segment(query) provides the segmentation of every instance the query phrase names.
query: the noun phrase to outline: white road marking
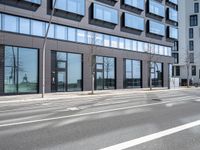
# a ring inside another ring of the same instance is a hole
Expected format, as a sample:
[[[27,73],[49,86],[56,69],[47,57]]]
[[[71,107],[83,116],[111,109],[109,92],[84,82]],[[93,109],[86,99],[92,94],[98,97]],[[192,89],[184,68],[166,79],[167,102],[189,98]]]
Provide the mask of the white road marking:
[[[148,142],[154,140],[170,135],[175,134],[175,133],[183,131],[197,126],[200,126],[200,120],[199,120],[189,123],[179,126],[172,128],[162,131],[149,135],[135,139],[125,142],[115,145],[101,149],[99,150],[122,150],[132,147]]]
[[[20,125],[35,123],[50,121],[52,121],[62,119],[66,119],[76,117],[80,117],[90,115],[94,115],[102,113],[114,112],[117,111],[130,109],[135,108],[146,107],[150,106],[154,106],[164,104],[172,102],[170,101],[164,101],[166,102],[161,102],[148,104],[144,104],[135,106],[131,106],[118,108],[105,110],[93,112],[84,113],[80,114],[76,114],[67,116],[63,116],[50,118],[42,119],[34,120],[19,122],[17,122],[5,124],[0,124],[0,128],[3,127],[13,126]],[[195,99],[188,99],[186,100],[179,100],[175,102],[186,101],[190,101]],[[1,120],[0,122],[1,123]]]

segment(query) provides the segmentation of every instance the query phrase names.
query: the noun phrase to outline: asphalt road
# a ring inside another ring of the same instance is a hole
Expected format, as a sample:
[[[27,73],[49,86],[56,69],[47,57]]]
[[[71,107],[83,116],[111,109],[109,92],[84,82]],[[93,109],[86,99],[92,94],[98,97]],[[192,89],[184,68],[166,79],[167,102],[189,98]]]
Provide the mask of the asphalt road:
[[[200,123],[195,121],[200,121],[200,94],[199,89],[194,89],[190,90],[168,91],[146,93],[114,95],[94,97],[85,97],[80,99],[62,100],[51,101],[43,103],[44,102],[19,103],[5,104],[0,106],[0,150],[90,150],[107,149],[111,146],[113,146],[112,150],[118,150],[120,145],[129,141],[128,150],[200,150]]]

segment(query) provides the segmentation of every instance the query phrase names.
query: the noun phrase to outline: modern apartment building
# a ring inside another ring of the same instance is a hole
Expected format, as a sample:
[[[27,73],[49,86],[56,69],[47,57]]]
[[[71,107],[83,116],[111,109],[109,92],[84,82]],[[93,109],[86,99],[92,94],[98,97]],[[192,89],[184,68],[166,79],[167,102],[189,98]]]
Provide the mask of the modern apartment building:
[[[178,19],[179,23],[179,43],[176,43],[176,45],[172,55],[175,57],[175,62],[176,64],[174,66],[173,73],[175,77],[179,77],[182,85],[186,85],[187,83],[187,78],[189,74],[189,76],[190,82],[197,83],[199,83],[200,77],[200,25],[200,10],[199,6],[200,0],[181,0],[183,1],[179,1],[179,15]]]
[[[96,90],[116,89],[131,88],[147,88],[151,77],[153,87],[168,87],[170,70],[174,60],[171,56],[171,50],[178,36],[177,23],[177,13],[178,5],[177,0],[57,0],[55,6],[55,10],[48,35],[45,58],[46,58],[45,74],[46,92],[88,91],[92,89],[92,74],[94,73]],[[44,37],[54,2],[53,0],[0,0],[0,94],[9,94],[41,93],[42,89],[43,63],[42,50]]]

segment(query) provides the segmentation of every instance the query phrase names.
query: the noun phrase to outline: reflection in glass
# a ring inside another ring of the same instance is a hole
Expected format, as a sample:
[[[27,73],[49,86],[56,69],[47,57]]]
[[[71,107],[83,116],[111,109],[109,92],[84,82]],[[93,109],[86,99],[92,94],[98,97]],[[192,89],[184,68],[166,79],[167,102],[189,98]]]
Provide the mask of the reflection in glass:
[[[151,72],[152,86],[157,87],[162,87],[163,85],[163,67],[162,63],[155,62],[151,62]]]
[[[58,52],[52,51],[52,59],[55,60],[56,60],[56,65],[53,65],[52,70],[52,80],[56,79],[55,80],[58,82],[52,82],[52,91],[64,92],[67,91],[78,91],[82,90],[82,55],[80,54],[69,53],[63,52]]]
[[[57,39],[66,40],[67,38],[67,28],[64,26],[56,25],[55,30],[56,28],[56,37]]]
[[[62,71],[58,71],[57,76],[57,91],[60,92],[64,92],[66,89],[66,83],[65,85],[66,81],[66,73]]]
[[[58,9],[69,12],[81,15],[84,15],[85,13],[85,0],[57,0],[56,3],[56,4],[55,8]],[[52,4],[54,4],[54,0],[52,2]]]
[[[110,89],[114,89],[115,87],[115,58],[105,57],[100,56],[96,56],[96,79],[95,77],[96,89],[99,90]]]
[[[30,20],[28,19],[21,18],[19,19],[20,21],[20,25],[19,29],[20,31],[19,32],[23,34],[30,34]]]
[[[82,56],[80,54],[76,54],[68,53],[68,72],[67,70],[68,74],[68,91],[80,91],[82,88]]]
[[[17,93],[17,71],[18,67],[17,58],[18,53],[17,48],[8,46],[6,46],[5,49],[5,65],[4,70],[5,68],[4,83],[4,92],[7,93]]]
[[[71,41],[76,41],[76,30],[73,28],[68,28],[68,40]]]
[[[125,23],[125,27],[133,28],[134,29],[143,31],[144,29],[144,18],[129,14],[130,13],[125,13],[125,21],[124,19]]]
[[[44,36],[44,31],[45,27],[44,29],[45,25],[44,22],[33,20],[31,20],[31,34],[33,35],[40,36]]]
[[[36,49],[24,48],[13,47],[9,46],[5,46],[5,63],[4,88],[4,92],[7,93],[36,93],[38,90],[38,53]]]
[[[17,32],[18,30],[18,18],[14,16],[8,15],[2,15],[3,17],[3,29],[4,31]]]
[[[37,66],[38,66],[37,59],[38,59],[37,52],[35,49],[19,48],[19,54],[18,77],[18,92],[21,93],[27,93],[32,92],[36,93],[37,91],[38,82],[37,69],[38,69]]]
[[[103,6],[104,5],[94,4],[94,11],[93,9],[94,13],[93,11],[94,17],[94,19],[96,19],[112,23],[117,24],[118,24],[118,11],[109,7]]]
[[[141,61],[127,59],[126,58],[124,62],[125,64],[125,74],[124,87],[126,88],[130,88],[141,87],[142,80],[141,77],[142,79],[141,74]]]

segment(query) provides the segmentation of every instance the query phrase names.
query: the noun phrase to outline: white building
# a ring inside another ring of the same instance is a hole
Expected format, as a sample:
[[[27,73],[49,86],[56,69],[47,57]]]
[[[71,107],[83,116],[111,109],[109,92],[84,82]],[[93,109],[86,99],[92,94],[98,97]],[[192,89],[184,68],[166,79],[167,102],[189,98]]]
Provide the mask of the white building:
[[[187,73],[188,75],[187,69],[187,65],[188,63],[189,71],[189,79],[195,83],[199,83],[200,79],[200,10],[199,6],[200,0],[179,0],[179,14],[178,18],[179,26],[179,42],[175,43],[175,47],[173,53],[174,58],[175,56],[175,63],[173,71],[175,77],[179,77],[182,85],[186,85],[187,81]]]

